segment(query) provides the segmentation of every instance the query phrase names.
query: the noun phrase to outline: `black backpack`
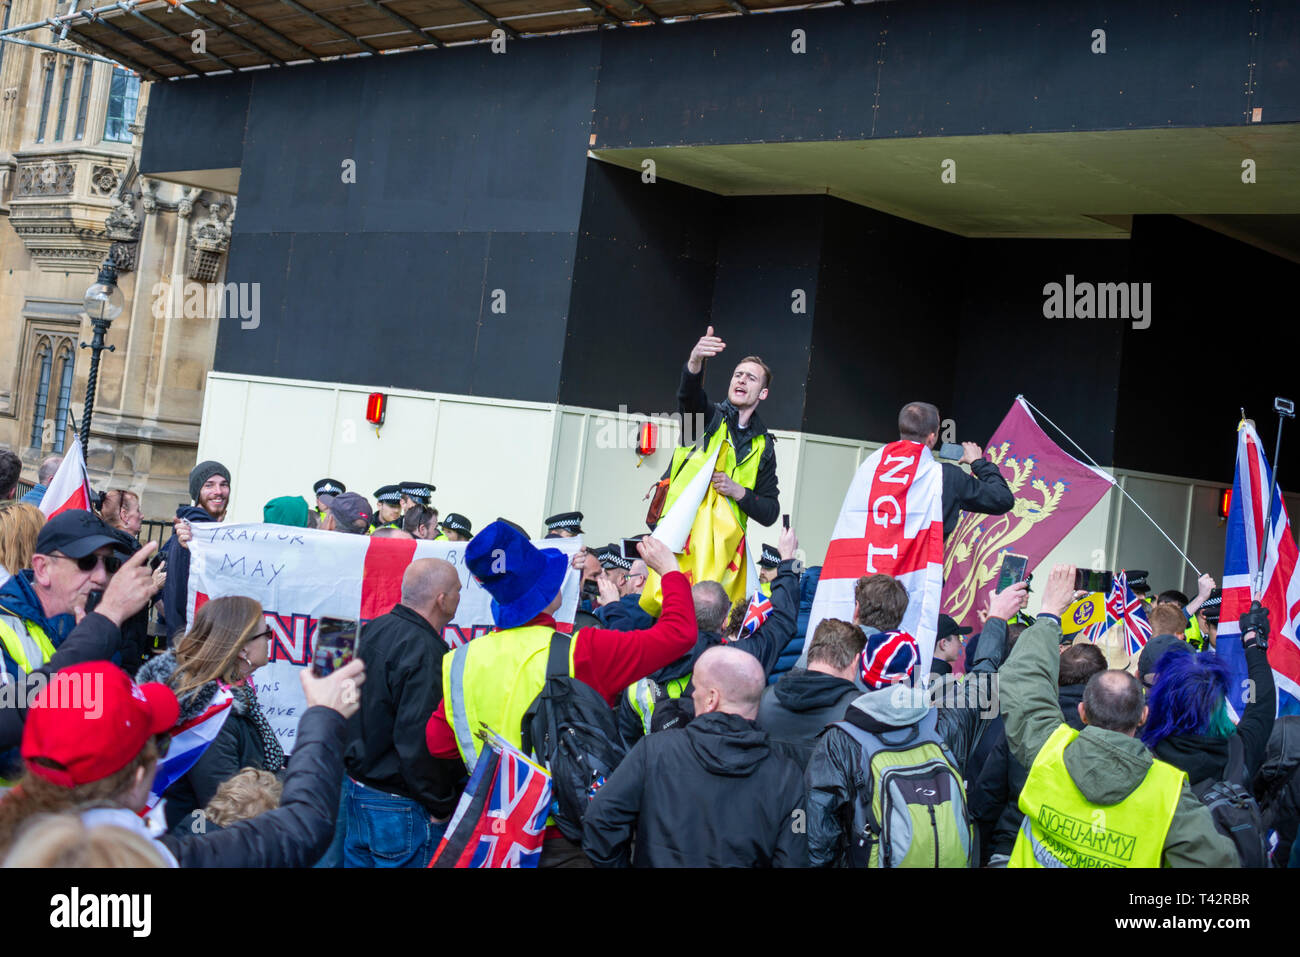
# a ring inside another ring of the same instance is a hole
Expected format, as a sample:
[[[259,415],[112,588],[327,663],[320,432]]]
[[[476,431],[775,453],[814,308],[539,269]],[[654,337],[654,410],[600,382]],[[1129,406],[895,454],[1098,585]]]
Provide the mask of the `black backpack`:
[[[1219,832],[1233,840],[1242,868],[1261,868],[1270,866],[1262,814],[1258,803],[1246,785],[1244,747],[1238,735],[1234,733],[1228,737],[1228,758],[1223,780],[1208,779],[1191,788],[1197,797],[1210,809],[1215,825]]]
[[[552,812],[561,831],[571,841],[582,842],[582,821],[589,802],[627,753],[617,728],[614,712],[600,695],[588,685],[567,674],[571,636],[556,632],[552,637],[548,656],[546,685],[530,705],[521,722],[522,750],[545,763],[552,777],[553,791]]]

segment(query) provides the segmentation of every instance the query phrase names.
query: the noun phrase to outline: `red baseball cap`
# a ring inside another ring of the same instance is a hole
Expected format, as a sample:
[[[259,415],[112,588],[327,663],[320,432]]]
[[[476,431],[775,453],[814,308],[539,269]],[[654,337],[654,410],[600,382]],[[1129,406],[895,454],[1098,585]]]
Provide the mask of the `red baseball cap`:
[[[83,663],[58,671],[33,700],[26,719],[21,752],[28,771],[54,784],[71,788],[100,780],[126,767],[142,750],[149,738],[172,728],[180,715],[177,699],[169,687],[159,683],[135,684],[124,671],[106,661]],[[37,758],[58,764],[57,768],[33,760]]]

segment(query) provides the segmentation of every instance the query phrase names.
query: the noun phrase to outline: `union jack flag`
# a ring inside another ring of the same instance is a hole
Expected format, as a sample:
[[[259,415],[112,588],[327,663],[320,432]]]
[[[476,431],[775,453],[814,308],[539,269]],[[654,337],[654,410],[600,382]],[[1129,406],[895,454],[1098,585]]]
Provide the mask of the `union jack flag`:
[[[735,640],[748,637],[754,633],[765,621],[772,612],[772,602],[770,596],[765,596],[761,591],[756,593],[751,599]]]
[[[546,822],[552,801],[551,775],[494,733],[489,742],[490,746],[477,763],[468,785],[429,866],[438,868],[457,867],[480,868],[529,868],[538,866]]]
[[[1239,617],[1250,608],[1260,558],[1261,532],[1266,527],[1265,506],[1272,475],[1255,428],[1247,422],[1239,426],[1236,471],[1229,508],[1223,588],[1216,651],[1228,664],[1234,679],[1229,684],[1229,705],[1237,717],[1248,702],[1248,671],[1240,638]],[[1300,621],[1300,557],[1279,486],[1274,492],[1263,553],[1263,594],[1260,600],[1269,612],[1270,635],[1266,654],[1275,675],[1278,715],[1300,714],[1300,641],[1296,638]]]
[[[1139,653],[1151,636],[1151,627],[1146,617],[1145,602],[1128,586],[1125,570],[1114,577],[1105,602],[1105,619],[1085,629],[1084,633],[1088,640],[1095,643],[1115,625],[1122,622],[1124,626],[1126,653],[1131,656]]]

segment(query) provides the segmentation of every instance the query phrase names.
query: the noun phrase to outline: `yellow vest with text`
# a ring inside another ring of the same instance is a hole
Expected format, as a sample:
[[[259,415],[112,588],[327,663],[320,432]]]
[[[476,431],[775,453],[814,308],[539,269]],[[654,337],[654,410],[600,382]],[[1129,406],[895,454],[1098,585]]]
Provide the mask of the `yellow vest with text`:
[[[748,455],[737,464],[735,457],[735,450],[729,439],[729,431],[726,416],[720,416],[720,421],[701,452],[699,444],[678,447],[674,451],[669,473],[670,483],[661,514],[667,514],[676,499],[700,470],[716,448],[727,440],[718,457],[715,467],[746,489],[753,490],[767,441],[767,435],[759,435],[752,440]],[[727,499],[741,529],[746,528],[747,516],[739,507],[735,500]]]
[[[1107,806],[1090,803],[1078,789],[1065,766],[1063,751],[1080,733],[1064,723],[1047,740],[1033,764],[1019,799],[1019,807],[1025,815],[1007,866],[1012,867],[1132,868],[1160,866],[1164,845],[1187,776],[1182,770],[1155,758],[1142,783],[1118,804]]]
[[[545,684],[547,662],[553,629],[543,626],[525,626],[491,633],[474,639],[443,658],[443,685],[447,721],[454,733],[460,754],[467,768],[472,771],[483,745],[476,734],[482,722],[518,748],[522,747],[521,724],[526,712]],[[575,635],[569,646],[568,675],[574,677]]]

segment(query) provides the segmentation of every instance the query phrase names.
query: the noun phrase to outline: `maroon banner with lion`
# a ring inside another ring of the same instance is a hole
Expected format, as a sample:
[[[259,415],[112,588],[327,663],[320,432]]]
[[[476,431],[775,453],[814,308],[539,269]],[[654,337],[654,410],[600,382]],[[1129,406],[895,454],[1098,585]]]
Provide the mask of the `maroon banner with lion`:
[[[1034,420],[1023,400],[1019,396],[985,448],[988,459],[999,467],[1016,500],[1010,512],[1000,516],[963,512],[960,521],[945,544],[944,583],[941,611],[965,626],[981,628],[976,612],[983,609],[996,584],[1004,552],[1027,556],[1030,571],[1043,560],[1097,503],[1113,483],[1107,473],[1078,461],[1053,443]]]

